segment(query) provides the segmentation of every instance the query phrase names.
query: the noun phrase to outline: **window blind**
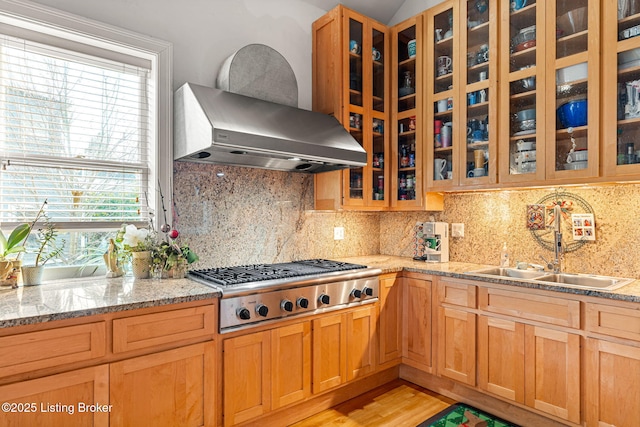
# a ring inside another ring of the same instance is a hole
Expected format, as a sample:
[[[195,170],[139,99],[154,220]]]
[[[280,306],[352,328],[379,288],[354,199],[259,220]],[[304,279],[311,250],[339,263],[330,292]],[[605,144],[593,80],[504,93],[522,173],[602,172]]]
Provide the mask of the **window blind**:
[[[145,194],[149,187],[151,136],[150,69],[0,34],[0,224],[30,221],[34,218],[43,201],[47,199],[47,214],[59,228],[118,228],[123,222],[144,223],[148,221],[149,211]]]

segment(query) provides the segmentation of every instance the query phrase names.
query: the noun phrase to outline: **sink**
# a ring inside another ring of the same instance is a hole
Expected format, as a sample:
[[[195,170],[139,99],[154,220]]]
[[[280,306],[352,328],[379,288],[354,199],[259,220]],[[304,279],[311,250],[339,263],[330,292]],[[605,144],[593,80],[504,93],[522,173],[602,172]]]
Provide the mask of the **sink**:
[[[526,270],[522,269],[494,267],[480,270],[471,271],[466,274],[478,275],[505,277],[524,279],[534,279],[548,274],[542,271]]]
[[[545,282],[551,282],[575,287],[596,289],[613,290],[621,287],[634,281],[636,279],[603,276],[582,274],[560,273],[556,274],[548,274],[535,278],[535,280]]]

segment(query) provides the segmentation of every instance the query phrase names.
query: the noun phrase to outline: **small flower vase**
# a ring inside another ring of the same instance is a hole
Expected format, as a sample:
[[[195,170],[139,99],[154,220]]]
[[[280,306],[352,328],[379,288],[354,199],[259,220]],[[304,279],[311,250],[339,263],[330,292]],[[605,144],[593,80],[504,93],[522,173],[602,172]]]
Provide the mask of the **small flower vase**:
[[[175,279],[185,278],[187,273],[187,262],[183,260],[181,260],[173,267],[172,272],[172,277]]]
[[[133,277],[137,279],[145,279],[149,278],[152,260],[150,251],[141,251],[139,252],[132,252],[132,269]]]

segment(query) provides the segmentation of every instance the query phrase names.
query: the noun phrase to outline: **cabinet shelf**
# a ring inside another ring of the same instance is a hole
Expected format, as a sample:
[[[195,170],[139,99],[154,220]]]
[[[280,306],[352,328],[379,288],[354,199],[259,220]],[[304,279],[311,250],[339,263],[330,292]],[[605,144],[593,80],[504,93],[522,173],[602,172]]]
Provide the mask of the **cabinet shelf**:
[[[633,118],[626,118],[622,120],[618,120],[617,122],[619,126],[623,126],[636,125],[640,124],[640,117],[637,117]]]
[[[531,25],[531,22],[536,22],[535,15],[536,17],[536,3],[533,3],[518,10],[510,13],[510,23],[512,27],[518,30],[527,27]]]
[[[435,148],[434,151],[436,153],[448,153],[452,152],[453,148],[453,146],[448,146],[450,147],[443,147]]]
[[[587,134],[588,126],[582,126],[578,127],[574,127],[573,130],[573,137],[576,138],[585,137]],[[560,139],[570,139],[571,136],[569,134],[566,127],[562,129],[560,129],[556,130],[556,134],[559,138]]]
[[[468,108],[468,116],[475,116],[488,113],[489,102],[487,100],[486,102],[473,104],[474,105],[468,105],[467,110]]]
[[[488,146],[489,142],[488,140],[484,141],[474,141],[470,143],[467,144],[467,148],[469,149],[484,148]]]
[[[399,62],[397,66],[402,67],[406,65],[415,65],[415,58],[409,58]]]

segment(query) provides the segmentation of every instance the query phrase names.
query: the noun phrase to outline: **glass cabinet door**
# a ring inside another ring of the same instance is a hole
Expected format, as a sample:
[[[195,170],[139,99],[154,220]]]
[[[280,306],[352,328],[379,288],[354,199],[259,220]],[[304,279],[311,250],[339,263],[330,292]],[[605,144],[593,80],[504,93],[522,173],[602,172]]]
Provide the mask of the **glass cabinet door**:
[[[458,3],[447,1],[429,10],[426,18],[430,21],[429,27],[434,32],[428,35],[427,67],[427,92],[433,101],[427,108],[427,120],[429,127],[426,140],[428,153],[426,169],[428,188],[443,189],[450,188],[458,182],[457,173],[458,165],[455,154],[458,150],[457,123],[456,115],[460,107],[455,90],[459,77],[458,60],[455,56],[456,52],[457,20],[455,11]]]
[[[399,210],[419,207],[423,201],[422,193],[422,124],[421,111],[422,87],[421,64],[422,58],[423,40],[421,34],[421,17],[418,16],[396,28],[394,44],[394,51],[396,66],[393,91],[397,91],[397,100],[393,117],[395,130],[392,146],[393,161],[392,170],[393,184],[392,188],[393,194],[392,207]]]
[[[548,114],[546,125],[546,139],[548,152],[546,166],[546,179],[598,176],[599,142],[599,48],[599,19],[599,2],[595,0],[559,0],[546,3],[547,9],[547,22],[555,22],[555,26],[547,25],[546,35],[547,45],[547,77],[548,111],[556,114]]]
[[[364,98],[363,87],[364,82],[363,63],[364,41],[364,23],[352,18],[348,18],[348,68],[349,76],[348,109],[348,129],[352,136],[365,148],[365,141],[364,128],[365,124],[363,98]],[[365,197],[365,181],[364,168],[352,168],[347,171],[349,179],[345,179],[345,199],[343,203],[354,206],[363,205]]]
[[[385,119],[387,112],[387,107],[385,94],[389,91],[385,70],[389,52],[387,52],[386,33],[374,26],[371,30],[372,44],[372,78],[371,115],[372,143],[369,156],[370,160],[372,189],[371,194],[372,204],[388,205],[388,186],[386,182],[387,170],[387,152],[388,142]]]
[[[542,181],[545,177],[545,155],[546,151],[544,130],[545,126],[545,108],[546,53],[544,40],[545,16],[545,2],[540,0],[518,1],[502,0],[500,4],[501,22],[509,23],[501,32],[501,55],[500,59],[501,89],[500,109],[501,113],[500,138],[500,181],[507,182]],[[555,133],[555,121],[552,126]]]
[[[461,173],[459,182],[468,185],[496,182],[497,172],[496,146],[497,142],[497,126],[490,128],[490,123],[496,124],[497,100],[497,12],[495,3],[485,0],[468,0],[461,11],[463,18],[460,24],[463,29],[460,34],[461,52],[460,62],[466,64],[466,71],[462,77],[461,85],[465,88],[463,94],[464,118],[461,122],[467,126],[460,126],[459,140],[464,148],[460,150],[461,156],[459,166]]]
[[[640,176],[640,0],[605,0],[603,6],[603,46],[612,47],[603,49],[602,60],[604,64],[616,63],[617,67],[604,67],[602,79],[603,93],[603,141],[603,172],[606,176],[627,178]]]

